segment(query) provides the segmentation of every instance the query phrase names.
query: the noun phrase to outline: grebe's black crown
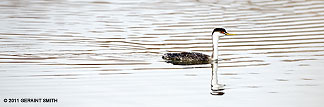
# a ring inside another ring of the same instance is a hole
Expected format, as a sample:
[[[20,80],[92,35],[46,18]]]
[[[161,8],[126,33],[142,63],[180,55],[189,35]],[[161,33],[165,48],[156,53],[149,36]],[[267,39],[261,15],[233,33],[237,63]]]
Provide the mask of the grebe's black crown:
[[[215,28],[212,33],[212,36],[214,32],[219,32],[224,34],[227,33],[225,29],[223,28]]]

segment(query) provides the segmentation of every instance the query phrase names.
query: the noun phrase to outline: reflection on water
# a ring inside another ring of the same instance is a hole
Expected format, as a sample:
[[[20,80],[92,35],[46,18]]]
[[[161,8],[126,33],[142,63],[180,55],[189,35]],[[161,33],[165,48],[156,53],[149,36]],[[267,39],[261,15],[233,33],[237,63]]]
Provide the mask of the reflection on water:
[[[172,105],[191,106],[212,106],[216,104],[220,106],[262,106],[267,105],[276,106],[287,105],[309,107],[321,107],[324,94],[323,72],[324,50],[324,1],[316,0],[221,0],[214,1],[210,0],[158,0],[154,1],[146,0],[135,1],[129,0],[94,0],[0,0],[0,98],[41,97],[48,98],[57,97],[61,102],[53,105],[60,106],[71,104],[77,106],[98,106],[102,105],[117,106],[168,106]],[[219,58],[223,59],[218,63],[218,79],[226,82],[226,94],[220,97],[210,96],[210,64],[194,65],[175,65],[164,62],[161,57],[164,53],[175,52],[197,52],[212,55],[211,31],[216,27],[223,27],[230,32],[238,35],[225,36],[219,40]],[[0,101],[0,106],[9,106]],[[12,104],[16,105],[27,106],[22,104]]]
[[[226,88],[223,87],[225,86],[224,84],[220,84],[219,85],[218,80],[217,76],[218,77],[217,73],[218,69],[218,63],[216,62],[212,62],[211,65],[212,69],[212,73],[211,86],[211,94],[214,95],[222,95],[226,94],[222,91]]]

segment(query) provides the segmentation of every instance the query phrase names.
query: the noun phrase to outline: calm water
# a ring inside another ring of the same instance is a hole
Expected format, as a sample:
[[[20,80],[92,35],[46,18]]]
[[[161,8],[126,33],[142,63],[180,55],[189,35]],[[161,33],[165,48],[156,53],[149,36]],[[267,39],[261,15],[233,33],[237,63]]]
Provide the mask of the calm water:
[[[192,107],[235,107],[239,106],[286,107],[322,107],[324,96],[324,1],[314,1],[294,0],[290,1],[256,0],[220,1],[196,0],[155,0],[117,1],[81,0],[0,0],[0,102],[1,107],[14,106],[87,106],[136,107],[167,107],[171,106]],[[165,62],[160,58],[164,53],[188,51],[204,53],[210,55],[212,51],[211,32],[214,27],[224,27],[231,33],[238,34],[221,38],[219,45],[221,61],[214,66],[214,74],[210,64],[200,65],[173,65]],[[58,98],[58,103],[4,103],[3,98]],[[219,84],[223,85],[223,95],[211,95],[212,74]]]

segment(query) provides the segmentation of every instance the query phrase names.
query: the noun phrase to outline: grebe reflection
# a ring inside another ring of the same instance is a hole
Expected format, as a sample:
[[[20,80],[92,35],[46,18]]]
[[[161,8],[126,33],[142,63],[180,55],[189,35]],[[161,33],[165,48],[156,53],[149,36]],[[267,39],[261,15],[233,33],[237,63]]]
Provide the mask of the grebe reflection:
[[[218,69],[218,63],[216,62],[212,62],[211,65],[212,69],[212,73],[211,86],[211,94],[214,95],[222,95],[226,93],[223,92],[224,88],[225,85],[223,84],[219,84],[218,81],[217,73]]]

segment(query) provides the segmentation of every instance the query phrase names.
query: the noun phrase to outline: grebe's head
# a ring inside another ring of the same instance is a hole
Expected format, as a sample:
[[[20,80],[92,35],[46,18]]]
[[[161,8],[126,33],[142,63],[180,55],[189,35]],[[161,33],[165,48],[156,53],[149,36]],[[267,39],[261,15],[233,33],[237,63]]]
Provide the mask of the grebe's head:
[[[227,33],[227,31],[223,28],[215,28],[212,33],[213,36],[215,34],[213,33],[218,33],[218,35],[236,35],[234,34]]]

